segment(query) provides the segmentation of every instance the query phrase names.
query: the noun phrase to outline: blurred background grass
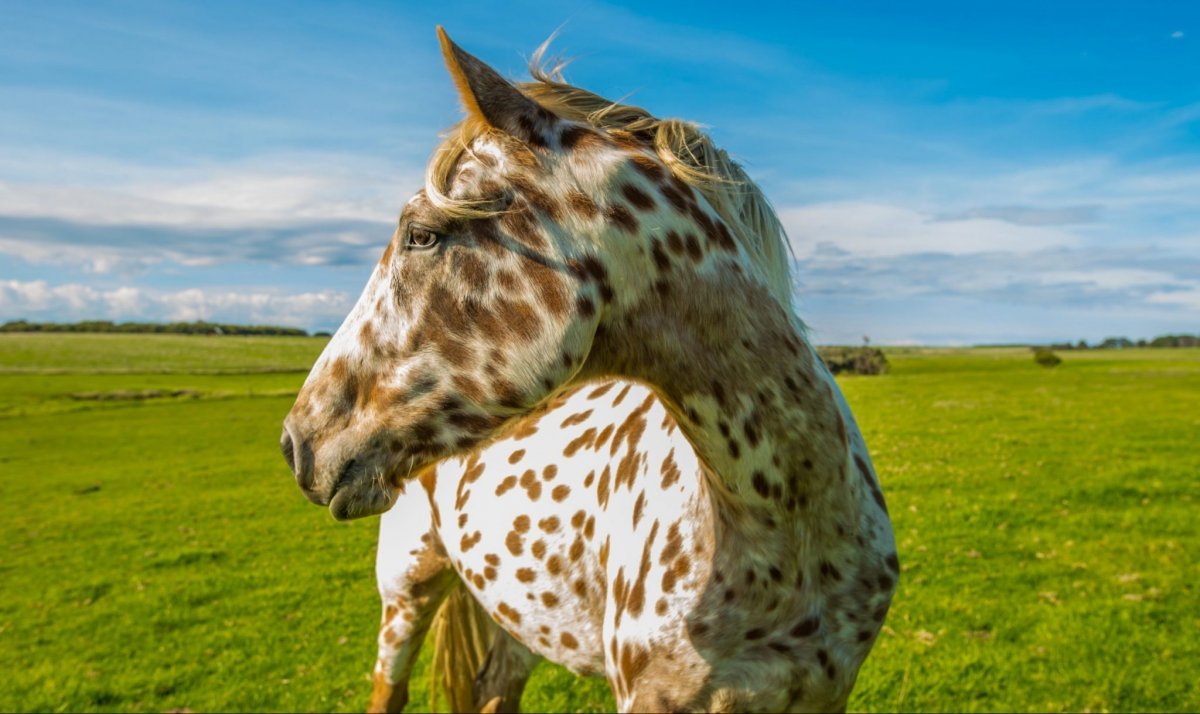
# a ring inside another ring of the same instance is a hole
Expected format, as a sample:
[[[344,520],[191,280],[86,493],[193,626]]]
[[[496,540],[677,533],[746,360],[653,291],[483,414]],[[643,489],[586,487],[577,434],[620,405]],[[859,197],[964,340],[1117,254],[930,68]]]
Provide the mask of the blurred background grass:
[[[301,496],[276,449],[280,423],[324,339],[61,334],[0,336],[0,533],[6,546],[0,553],[0,707],[12,710],[162,711],[167,710],[362,710],[367,700],[378,612],[373,573],[376,521],[337,524]],[[1073,352],[1055,369],[1040,368],[1026,349],[902,349],[888,349],[889,375],[839,379],[869,441],[891,508],[904,571],[894,606],[849,705],[855,710],[1194,710],[1200,707],[1200,609],[1195,586],[1200,567],[1195,504],[1200,473],[1200,350],[1165,349]],[[606,685],[542,664],[525,693],[527,710],[600,711],[613,706]],[[423,659],[416,674],[411,710],[427,706]]]

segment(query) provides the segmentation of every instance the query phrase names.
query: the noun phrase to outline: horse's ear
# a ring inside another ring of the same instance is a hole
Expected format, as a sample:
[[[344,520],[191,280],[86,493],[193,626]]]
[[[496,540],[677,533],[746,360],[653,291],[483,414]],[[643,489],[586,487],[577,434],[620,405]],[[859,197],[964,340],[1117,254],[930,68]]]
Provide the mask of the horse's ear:
[[[444,60],[457,88],[467,114],[529,143],[544,145],[548,122],[552,119],[552,115],[526,96],[489,66],[456,45],[448,36],[442,27],[438,26],[437,31]]]

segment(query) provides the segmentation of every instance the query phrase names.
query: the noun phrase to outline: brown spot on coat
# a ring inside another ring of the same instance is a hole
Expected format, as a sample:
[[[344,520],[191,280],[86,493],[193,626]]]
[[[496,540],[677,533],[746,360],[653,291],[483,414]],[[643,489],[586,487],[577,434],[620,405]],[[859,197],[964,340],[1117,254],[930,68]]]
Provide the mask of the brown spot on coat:
[[[652,211],[655,207],[655,201],[651,196],[637,187],[630,184],[625,184],[621,189],[624,196],[634,208],[640,211]]]
[[[517,486],[517,480],[516,476],[505,476],[504,480],[496,487],[496,492],[497,496],[504,496],[505,493],[510,491],[512,487]]]
[[[819,619],[814,616],[805,619],[796,625],[791,631],[791,635],[795,637],[808,637],[815,633],[819,627],[820,623]]]
[[[515,531],[510,531],[506,537],[505,544],[508,550],[515,556],[521,555],[523,551],[523,538]]]
[[[586,395],[587,400],[594,399],[604,395],[615,386],[616,382],[608,382],[597,387]]]
[[[605,215],[609,222],[620,229],[628,233],[633,234],[637,232],[639,224],[638,220],[629,209],[622,205],[618,204],[612,204],[605,209]]]
[[[633,168],[643,175],[652,183],[656,183],[662,180],[664,176],[664,168],[660,163],[649,156],[641,153],[636,153],[629,158]]]
[[[585,149],[589,147],[602,146],[606,145],[607,141],[595,131],[579,124],[568,124],[562,131],[559,137],[559,144],[564,151],[573,151],[577,149]]]
[[[497,607],[499,614],[510,620],[515,624],[519,624],[521,621],[521,616],[519,612],[504,602],[500,602]]]
[[[460,550],[465,553],[475,546],[481,539],[481,531],[477,531],[471,535],[464,534],[460,541]]]
[[[584,411],[573,414],[563,420],[560,425],[563,428],[580,424],[587,420],[592,414],[593,412],[592,408]]]

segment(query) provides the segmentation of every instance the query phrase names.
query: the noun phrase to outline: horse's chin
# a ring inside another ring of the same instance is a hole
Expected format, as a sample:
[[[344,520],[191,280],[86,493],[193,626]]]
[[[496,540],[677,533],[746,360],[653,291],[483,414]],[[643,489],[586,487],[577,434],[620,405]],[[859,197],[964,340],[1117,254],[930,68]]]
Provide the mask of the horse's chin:
[[[383,513],[390,509],[407,487],[417,487],[415,482],[426,476],[435,474],[437,461],[430,461],[413,468],[408,468],[403,475],[395,475],[389,480],[350,480],[337,488],[328,503],[329,510],[334,519],[340,521],[353,520]]]
[[[355,483],[347,484],[336,491],[330,500],[328,506],[330,513],[335,520],[342,521],[352,520],[383,513],[392,507],[401,491],[402,487],[372,483]]]

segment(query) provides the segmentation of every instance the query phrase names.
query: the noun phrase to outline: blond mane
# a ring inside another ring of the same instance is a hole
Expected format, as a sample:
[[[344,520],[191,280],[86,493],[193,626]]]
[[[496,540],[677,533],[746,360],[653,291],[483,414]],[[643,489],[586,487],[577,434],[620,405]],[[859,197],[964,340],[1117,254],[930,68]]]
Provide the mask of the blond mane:
[[[679,119],[658,119],[640,107],[613,101],[567,83],[563,76],[564,62],[543,60],[549,39],[531,57],[529,68],[533,81],[514,83],[524,94],[559,117],[591,126],[613,136],[633,138],[650,147],[673,174],[704,196],[765,275],[772,293],[790,312],[792,304],[792,288],[787,237],[776,212],[760,188],[726,152],[716,146],[697,124]],[[436,148],[427,169],[425,187],[429,199],[441,209],[460,218],[487,217],[496,213],[476,203],[452,198],[446,194],[457,165],[474,140],[495,130],[478,120],[466,119],[450,128],[443,142]]]

